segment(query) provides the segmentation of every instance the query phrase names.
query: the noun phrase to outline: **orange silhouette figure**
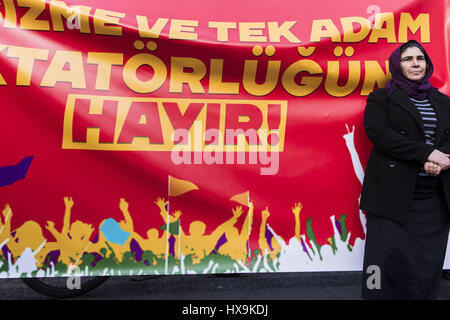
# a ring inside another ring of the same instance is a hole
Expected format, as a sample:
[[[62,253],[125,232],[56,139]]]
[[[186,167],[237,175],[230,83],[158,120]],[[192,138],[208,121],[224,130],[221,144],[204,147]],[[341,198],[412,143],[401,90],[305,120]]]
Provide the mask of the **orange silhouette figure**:
[[[56,240],[56,242],[48,242],[45,246],[39,253],[38,257],[41,262],[43,262],[47,254],[52,251],[60,250],[59,261],[63,262],[66,266],[78,264],[81,257],[90,244],[90,237],[94,230],[91,224],[84,223],[78,220],[72,223],[70,222],[71,218],[71,210],[74,204],[74,203],[71,197],[64,197],[65,209],[62,231],[60,232],[56,229],[53,221],[47,221],[46,229],[51,233]]]
[[[203,258],[211,253],[215,247],[215,246],[222,235],[232,228],[232,227],[237,221],[242,212],[240,207],[232,211],[233,213],[233,217],[221,224],[213,231],[209,234],[205,234],[206,226],[204,222],[197,220],[190,223],[189,228],[189,234],[185,233],[182,227],[179,228],[180,235],[175,235],[176,241],[175,250],[178,250],[178,241],[181,241],[181,253],[185,256],[191,255],[193,264],[199,264]],[[165,222],[167,218],[166,201],[165,203],[164,199],[158,198],[157,203],[161,210],[160,213]],[[178,220],[182,213],[178,210],[175,211],[173,216],[169,215],[169,224]]]
[[[13,212],[7,203],[2,211],[3,219],[3,223],[0,218],[0,244],[6,239],[9,239],[6,245],[10,251],[13,258],[18,258],[23,253],[26,248],[30,248],[32,251],[36,251],[42,244],[46,240],[43,235],[42,230],[39,224],[32,220],[24,222],[20,227],[11,232],[11,223],[13,215]]]
[[[252,224],[253,207],[253,203],[250,203],[248,212],[240,231],[233,225],[227,225],[225,230],[225,234],[227,241],[220,247],[218,251],[220,254],[229,256],[233,259],[237,261],[238,260],[245,261],[248,254],[247,242],[248,242],[250,236]],[[242,207],[238,206],[232,213],[236,216],[240,216],[242,213]]]
[[[259,235],[259,239],[258,243],[263,255],[264,255],[266,251],[272,259],[275,259],[278,254],[279,254],[281,250],[281,246],[279,242],[278,242],[274,236],[270,240],[270,247],[267,241],[266,236],[267,221],[270,215],[270,213],[267,206],[266,206],[265,210],[261,211],[262,217]]]

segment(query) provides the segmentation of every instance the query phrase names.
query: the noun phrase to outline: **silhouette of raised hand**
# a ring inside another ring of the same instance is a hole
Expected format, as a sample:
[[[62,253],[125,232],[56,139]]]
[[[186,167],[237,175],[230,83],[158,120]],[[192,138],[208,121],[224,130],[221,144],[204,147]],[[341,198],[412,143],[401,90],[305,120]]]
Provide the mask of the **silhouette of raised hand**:
[[[175,220],[175,221],[179,219],[182,214],[183,213],[179,210],[176,210],[173,215],[173,217]]]
[[[350,131],[348,126],[349,125],[345,124],[347,131],[347,133],[343,135],[344,140],[345,138],[346,145],[350,154],[355,173],[357,177],[361,184],[363,183],[364,175],[364,170],[362,166],[357,152],[355,147],[354,140],[355,126],[352,126],[352,131]]]
[[[47,230],[54,229],[55,227],[54,222],[52,221],[47,221],[47,225],[45,226]]]
[[[294,207],[292,207],[292,211],[294,214],[295,215],[299,215],[299,214],[303,207],[301,203],[300,202],[296,202],[298,203],[295,203]]]
[[[346,125],[347,133],[343,135],[343,137],[345,140],[347,144],[353,144],[354,138],[354,134],[355,126],[352,126],[352,131],[350,131],[347,125],[346,123]]]
[[[264,210],[260,213],[262,213],[262,218],[266,220],[270,215],[270,213],[267,206],[266,206]]]
[[[5,223],[9,216],[12,216],[12,211],[9,204],[6,204],[3,210],[2,211],[3,216],[4,218]]]
[[[122,211],[128,211],[129,205],[129,203],[123,198],[121,198],[120,201],[119,206]]]
[[[169,202],[164,200],[166,199],[159,197],[154,203],[159,207],[161,211],[164,211],[166,207],[166,206],[168,203]]]
[[[73,199],[71,198],[73,197],[64,197],[64,202],[67,209],[71,209],[73,207],[74,203]]]
[[[234,209],[232,209],[233,215],[237,218],[242,215],[242,206],[236,206],[236,208]]]
[[[61,233],[56,230],[55,227],[55,226],[53,221],[47,221],[47,225],[45,227],[55,238],[58,242],[60,239]]]

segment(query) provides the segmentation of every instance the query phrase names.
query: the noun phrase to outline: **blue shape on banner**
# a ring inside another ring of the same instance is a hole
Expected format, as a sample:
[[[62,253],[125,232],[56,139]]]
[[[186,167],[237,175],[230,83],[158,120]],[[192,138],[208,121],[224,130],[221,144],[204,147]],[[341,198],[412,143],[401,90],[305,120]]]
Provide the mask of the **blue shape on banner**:
[[[10,185],[16,182],[16,181],[25,179],[28,170],[32,160],[34,156],[30,156],[23,159],[16,165],[0,167],[0,187]]]
[[[112,243],[123,245],[124,245],[130,235],[130,233],[125,231],[121,229],[119,223],[112,218],[107,218],[104,222],[100,228],[100,230],[103,234],[104,235],[106,240]]]

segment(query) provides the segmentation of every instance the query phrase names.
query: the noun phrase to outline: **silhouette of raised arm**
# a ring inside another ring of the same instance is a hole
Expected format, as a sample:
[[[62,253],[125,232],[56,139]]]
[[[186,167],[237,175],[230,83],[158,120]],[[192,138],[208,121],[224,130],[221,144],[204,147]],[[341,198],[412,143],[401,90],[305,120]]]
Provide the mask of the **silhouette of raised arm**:
[[[71,197],[64,197],[65,208],[65,212],[63,222],[63,227],[61,233],[62,235],[67,236],[69,232],[71,223],[70,224],[71,216],[71,210],[74,204],[74,203]]]
[[[300,241],[301,241],[300,234],[300,211],[301,211],[303,207],[301,203],[299,202],[297,202],[292,209],[292,213],[294,214],[295,220],[295,238],[299,239],[297,240]]]
[[[11,209],[9,204],[6,204],[2,212],[4,218],[4,222],[3,226],[0,226],[1,233],[3,233],[3,235],[10,236],[11,230],[11,220],[13,213]],[[0,223],[1,225],[1,220]]]
[[[54,226],[54,222],[52,221],[47,221],[47,225],[45,227],[54,237],[57,241],[60,241],[61,239],[61,233],[60,233],[56,230]]]
[[[168,203],[169,202],[164,200],[166,199],[158,197],[154,203],[158,206],[160,210],[160,214],[164,222],[167,223],[167,211],[166,206]],[[180,215],[181,215],[181,211],[177,210],[173,215],[169,215],[169,224],[178,220]]]
[[[253,204],[254,203],[250,202],[248,212],[243,224],[241,231],[239,235],[239,236],[243,242],[244,241],[248,240],[250,236],[252,223],[253,215]]]
[[[129,212],[129,203],[123,198],[120,199],[119,207],[123,214],[125,221],[126,228],[130,231],[134,230],[134,225],[133,220]]]
[[[224,222],[215,229],[211,234],[211,242],[212,242],[216,243],[227,229],[235,224],[238,220],[242,213],[242,207],[238,206],[234,209],[232,209],[233,215],[230,219]]]

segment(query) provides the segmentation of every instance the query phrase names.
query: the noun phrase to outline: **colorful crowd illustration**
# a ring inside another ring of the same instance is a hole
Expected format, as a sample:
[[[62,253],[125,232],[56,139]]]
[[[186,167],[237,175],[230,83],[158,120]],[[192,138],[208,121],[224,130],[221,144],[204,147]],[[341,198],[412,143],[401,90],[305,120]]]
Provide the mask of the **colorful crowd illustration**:
[[[231,211],[230,217],[210,233],[205,234],[206,224],[201,221],[193,221],[186,232],[179,222],[182,213],[178,210],[170,214],[166,211],[167,203],[163,198],[158,198],[154,203],[159,207],[163,232],[162,236],[156,228],[149,229],[144,237],[134,231],[132,216],[128,210],[129,203],[122,197],[119,204],[124,219],[118,222],[111,218],[103,220],[97,228],[78,220],[71,221],[71,211],[75,201],[69,197],[64,197],[65,209],[62,230],[56,230],[54,221],[48,221],[45,227],[54,239],[45,239],[41,226],[33,221],[27,221],[15,230],[11,230],[11,222],[14,217],[14,210],[8,204],[3,208],[0,229],[0,244],[1,248],[0,277],[27,276],[35,276],[56,267],[62,275],[72,266],[80,267],[83,271],[87,265],[91,274],[103,274],[105,268],[122,272],[126,274],[141,267],[141,274],[167,274],[166,265],[170,268],[170,272],[189,273],[205,272],[208,267],[216,272],[220,263],[230,272],[279,271],[299,271],[299,259],[312,268],[329,256],[326,252],[326,246],[319,246],[315,241],[312,228],[307,225],[307,235],[300,235],[300,214],[302,207],[301,203],[296,203],[292,209],[295,232],[294,236],[288,243],[269,226],[270,213],[267,207],[260,213],[262,218],[259,228],[258,251],[250,256],[248,243],[252,228],[253,204],[246,211],[242,206],[235,206]],[[335,236],[329,239],[332,256],[342,250],[352,254],[352,249],[348,244],[349,234],[344,234],[345,222],[333,221],[336,230]],[[238,229],[234,224],[247,211],[242,227]],[[167,215],[169,229],[165,226]],[[310,244],[305,240],[307,236]]]
[[[1,209],[0,224],[0,278],[56,276],[66,276],[76,267],[82,275],[121,275],[265,272],[314,271],[327,270],[331,264],[335,270],[359,270],[362,266],[363,240],[358,238],[350,245],[351,233],[347,231],[344,214],[337,218],[332,214],[330,221],[334,231],[325,245],[319,245],[315,238],[311,217],[306,219],[306,234],[300,234],[301,213],[303,206],[301,202],[294,203],[291,209],[293,230],[291,239],[283,239],[270,225],[270,211],[268,206],[256,213],[248,192],[235,195],[230,200],[239,203],[230,209],[230,216],[211,232],[206,233],[207,227],[204,221],[192,221],[187,227],[180,222],[183,213],[179,210],[169,211],[169,201],[162,197],[155,199],[154,204],[158,207],[161,220],[161,229],[151,228],[143,236],[135,231],[133,217],[126,199],[121,198],[118,204],[123,217],[120,221],[107,217],[97,227],[79,220],[72,221],[71,213],[76,201],[68,196],[64,198],[65,210],[60,217],[63,221],[61,230],[55,227],[55,221],[48,221],[43,227],[33,220],[27,221],[15,230],[10,229],[15,214],[14,209],[8,203]],[[196,184],[169,176],[169,198],[197,189]],[[348,132],[344,136],[357,177],[361,177],[361,167],[353,142],[353,132]],[[258,234],[257,248],[250,249],[250,236],[254,231]],[[255,215],[260,215],[260,226],[255,226],[253,222]],[[365,215],[360,211],[360,221],[365,229]],[[48,231],[51,237],[45,238],[43,228]],[[240,218],[243,222],[238,229],[237,223]]]

